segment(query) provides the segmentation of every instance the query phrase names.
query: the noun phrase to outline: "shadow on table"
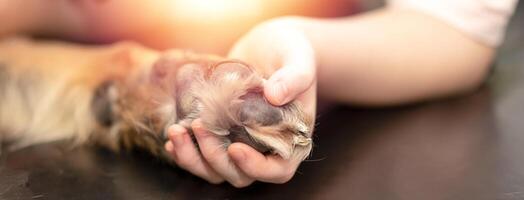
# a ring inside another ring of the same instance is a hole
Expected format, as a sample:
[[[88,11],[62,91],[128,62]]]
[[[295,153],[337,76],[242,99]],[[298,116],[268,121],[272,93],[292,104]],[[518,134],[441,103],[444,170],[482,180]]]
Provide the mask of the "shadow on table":
[[[489,92],[485,89],[473,95],[442,101],[392,109],[368,110],[343,107],[335,108],[320,116],[313,156],[302,164],[293,180],[283,185],[277,185],[258,183],[244,189],[236,189],[226,184],[211,185],[185,172],[162,163],[139,153],[115,155],[104,150],[88,147],[74,150],[70,150],[59,144],[39,146],[3,156],[3,163],[0,172],[0,195],[1,199],[18,198],[63,199],[257,199],[422,199],[493,199],[497,193],[494,178],[497,141]]]

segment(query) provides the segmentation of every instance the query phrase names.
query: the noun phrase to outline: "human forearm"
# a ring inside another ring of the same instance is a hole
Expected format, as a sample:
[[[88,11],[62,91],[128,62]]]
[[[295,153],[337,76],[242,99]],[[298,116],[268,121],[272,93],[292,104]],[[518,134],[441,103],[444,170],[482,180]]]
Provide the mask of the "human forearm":
[[[493,56],[493,49],[483,45],[471,39],[447,25],[431,17],[414,12],[384,9],[359,16],[333,20],[295,19],[299,27],[304,30],[314,47],[316,53],[318,68],[319,94],[325,97],[342,102],[369,105],[388,105],[401,104],[449,95],[467,91],[473,89],[483,81]]]
[[[0,37],[12,34],[19,33],[26,33],[35,31],[40,28],[40,20],[44,14],[45,10],[45,1],[37,1],[21,0],[17,1],[7,0],[0,0]]]
[[[10,0],[0,0],[0,37],[17,34],[38,35],[42,35],[58,37],[73,35],[82,31],[85,26],[83,18],[83,13],[78,8],[79,3],[75,1],[55,0],[57,1],[39,0],[18,0],[14,1]]]
[[[172,44],[172,30],[165,27],[171,27],[173,19],[169,8],[165,5],[170,1],[136,1],[116,0],[107,2],[103,1],[37,0],[0,0],[0,37],[16,34],[37,35],[71,39],[76,39],[86,41],[114,41],[120,39],[132,39],[146,44],[155,46],[156,43],[165,43]],[[137,11],[141,11],[138,16]]]

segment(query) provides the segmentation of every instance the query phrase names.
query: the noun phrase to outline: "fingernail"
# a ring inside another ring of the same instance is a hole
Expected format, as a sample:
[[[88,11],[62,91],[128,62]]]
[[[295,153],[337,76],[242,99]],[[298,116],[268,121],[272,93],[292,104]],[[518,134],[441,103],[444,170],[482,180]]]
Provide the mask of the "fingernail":
[[[183,145],[184,141],[184,137],[183,133],[177,132],[176,132],[172,134],[171,140],[174,146],[179,146]]]
[[[171,152],[173,152],[174,148],[173,144],[171,143],[173,142],[166,142],[165,147],[166,151]]]
[[[201,119],[195,119],[195,120],[191,122],[191,125],[192,129],[199,129],[203,128],[203,124]]]

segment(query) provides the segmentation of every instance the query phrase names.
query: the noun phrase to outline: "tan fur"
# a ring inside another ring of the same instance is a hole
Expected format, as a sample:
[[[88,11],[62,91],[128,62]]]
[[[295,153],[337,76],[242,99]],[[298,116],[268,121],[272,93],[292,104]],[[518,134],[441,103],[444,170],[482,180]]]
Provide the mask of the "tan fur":
[[[70,140],[72,145],[87,144],[99,144],[115,150],[122,148],[142,148],[164,159],[169,159],[163,149],[167,127],[175,123],[179,123],[189,128],[190,121],[201,117],[204,124],[212,133],[228,138],[233,127],[244,127],[252,140],[269,148],[273,152],[287,159],[304,159],[311,150],[312,116],[305,115],[298,104],[293,103],[278,109],[283,121],[273,125],[263,125],[252,120],[243,121],[239,118],[243,101],[242,97],[251,92],[261,92],[262,77],[247,65],[238,61],[227,61],[215,56],[199,55],[178,51],[158,52],[133,43],[124,43],[102,46],[91,46],[57,42],[32,41],[27,39],[16,38],[0,41],[0,144],[7,142],[12,150],[35,144],[60,140]],[[92,107],[100,106],[99,111],[105,111],[103,106],[92,104],[101,98],[111,106],[111,116],[106,116],[109,124],[101,122]],[[108,87],[100,90],[106,82]]]

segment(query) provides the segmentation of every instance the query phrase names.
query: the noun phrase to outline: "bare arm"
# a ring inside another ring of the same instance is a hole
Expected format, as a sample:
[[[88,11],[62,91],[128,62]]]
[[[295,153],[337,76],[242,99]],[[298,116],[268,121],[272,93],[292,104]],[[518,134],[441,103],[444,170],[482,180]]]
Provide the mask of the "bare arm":
[[[383,9],[366,14],[344,18],[323,20],[292,17],[272,20],[259,25],[239,40],[230,51],[229,56],[247,61],[265,69],[269,76],[264,86],[264,94],[272,104],[281,105],[295,99],[308,107],[310,112],[315,113],[317,84],[319,95],[344,103],[378,106],[396,105],[425,100],[459,93],[474,89],[483,81],[493,54],[493,49],[480,44],[438,20],[419,13],[397,10]],[[264,171],[265,182],[279,182],[290,179],[289,172],[296,169],[297,163],[279,163],[279,170],[268,172],[259,166],[255,155],[244,156],[251,159],[240,159],[234,154],[230,154],[234,161],[247,174],[254,177],[252,172]]]
[[[366,14],[344,18],[323,20],[291,17],[271,20],[256,27],[237,42],[230,52],[229,57],[238,58],[265,67],[271,75],[264,86],[264,92],[267,99],[275,105],[281,105],[295,99],[315,111],[317,84],[319,95],[339,102],[373,106],[382,106],[403,104],[451,95],[472,90],[482,83],[493,55],[493,49],[476,42],[449,26],[433,18],[419,13],[397,10],[384,9]],[[256,155],[248,155],[242,160],[231,154],[234,161],[247,174],[256,171],[264,171],[264,176],[273,178],[263,180],[269,182],[277,182],[287,180],[290,169],[294,174],[297,163],[279,163],[280,170],[268,172],[256,162]]]
[[[447,25],[431,17],[415,12],[384,9],[363,15],[335,20],[325,20],[297,19],[298,25],[307,35],[315,49],[318,67],[319,93],[323,96],[347,103],[354,103],[368,105],[384,105],[401,104],[461,93],[474,89],[483,81],[493,56],[493,49],[471,39]]]
[[[0,37],[16,34],[40,35],[86,41],[115,41],[125,39],[135,40],[148,45],[163,48],[170,47],[174,42],[174,16],[169,1],[154,0],[150,1],[126,0],[99,1],[95,0],[15,0],[0,0]]]
[[[47,9],[44,1],[39,1],[21,0],[17,1],[5,0],[0,0],[0,37],[3,37],[7,35],[18,33],[31,33],[39,31],[42,27],[43,19],[47,12]]]

